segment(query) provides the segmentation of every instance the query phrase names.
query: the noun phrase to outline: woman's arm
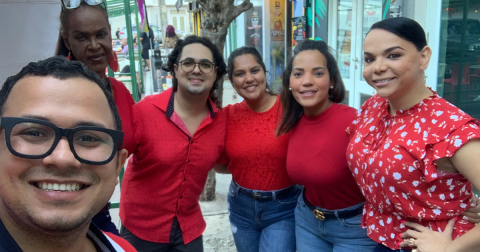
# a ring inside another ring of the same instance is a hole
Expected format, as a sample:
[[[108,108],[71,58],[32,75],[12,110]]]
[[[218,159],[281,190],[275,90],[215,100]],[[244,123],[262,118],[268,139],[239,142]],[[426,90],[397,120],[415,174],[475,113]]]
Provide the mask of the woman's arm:
[[[443,233],[433,231],[418,224],[410,222],[405,222],[405,225],[413,229],[404,232],[401,237],[405,239],[414,238],[413,244],[417,247],[418,251],[425,252],[460,252],[479,251],[480,245],[480,225],[476,226],[465,234],[458,238],[452,241],[452,233],[454,225],[454,221],[450,220],[446,228]],[[470,141],[459,149],[450,159],[450,160],[457,171],[467,178],[476,188],[480,188],[480,140],[475,139]],[[408,246],[408,242],[406,241],[401,244],[402,247]]]

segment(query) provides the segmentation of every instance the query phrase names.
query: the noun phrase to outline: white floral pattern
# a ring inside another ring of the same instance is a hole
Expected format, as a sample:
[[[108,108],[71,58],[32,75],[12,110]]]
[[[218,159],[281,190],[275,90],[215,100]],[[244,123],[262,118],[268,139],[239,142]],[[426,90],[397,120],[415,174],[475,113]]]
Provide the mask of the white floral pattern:
[[[451,157],[464,144],[471,139],[480,137],[479,122],[434,93],[433,95],[405,111],[397,111],[395,117],[389,114],[387,100],[376,95],[368,100],[359,111],[359,116],[347,130],[351,138],[347,153],[347,159],[351,170],[366,199],[365,212],[362,223],[367,228],[369,236],[374,240],[392,249],[399,249],[397,243],[404,240],[396,236],[407,230],[400,220],[407,220],[419,223],[433,230],[444,230],[447,222],[465,211],[472,196],[472,185],[462,175],[437,171],[435,161],[443,157]],[[459,219],[456,223],[453,238],[457,238],[472,228],[473,224]]]

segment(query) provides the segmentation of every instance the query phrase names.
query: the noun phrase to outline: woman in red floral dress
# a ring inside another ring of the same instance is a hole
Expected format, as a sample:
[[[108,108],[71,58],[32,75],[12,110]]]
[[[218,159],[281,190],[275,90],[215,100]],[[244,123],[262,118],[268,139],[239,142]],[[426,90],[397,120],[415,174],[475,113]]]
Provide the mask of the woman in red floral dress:
[[[469,207],[472,196],[472,184],[480,189],[480,129],[478,121],[437,95],[437,93],[426,86],[424,72],[428,66],[432,50],[427,46],[424,32],[420,25],[411,19],[403,18],[392,18],[374,24],[366,37],[364,44],[364,64],[363,77],[378,92],[364,104],[359,112],[359,116],[349,128],[351,139],[347,154],[349,166],[366,199],[363,221],[363,226],[367,227],[368,236],[379,243],[375,251],[399,251],[404,247],[408,251],[428,252],[455,251],[478,251],[480,247],[480,227],[457,217]]]

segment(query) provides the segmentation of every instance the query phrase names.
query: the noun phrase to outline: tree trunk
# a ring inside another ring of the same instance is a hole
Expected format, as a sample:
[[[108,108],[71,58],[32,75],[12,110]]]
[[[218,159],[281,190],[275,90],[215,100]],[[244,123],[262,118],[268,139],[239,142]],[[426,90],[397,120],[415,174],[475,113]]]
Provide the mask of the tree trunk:
[[[203,10],[207,15],[202,22],[203,31],[202,36],[208,38],[216,45],[223,57],[223,52],[227,34],[228,34],[228,28],[231,22],[243,12],[248,10],[253,7],[249,0],[244,0],[241,5],[234,6],[234,0],[196,0],[201,6]],[[211,201],[215,199],[215,185],[216,187],[215,171],[212,169],[208,174],[207,180],[203,192],[200,197],[200,201]],[[223,79],[217,90],[216,94],[221,106],[223,99]]]

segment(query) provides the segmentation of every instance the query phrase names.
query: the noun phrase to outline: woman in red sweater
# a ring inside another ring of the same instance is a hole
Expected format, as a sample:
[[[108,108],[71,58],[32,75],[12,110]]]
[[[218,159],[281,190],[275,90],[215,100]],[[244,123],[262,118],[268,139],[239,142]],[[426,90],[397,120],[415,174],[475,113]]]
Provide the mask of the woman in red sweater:
[[[349,141],[346,129],[356,117],[356,110],[340,103],[345,97],[345,88],[337,64],[326,43],[322,41],[305,40],[295,47],[294,56],[285,69],[281,96],[284,113],[278,132],[280,136],[290,132],[290,138],[287,155],[287,170],[293,182],[304,186],[303,195],[299,197],[295,213],[297,251],[306,252],[312,251],[345,252],[355,251],[360,252],[371,252],[377,244],[367,237],[366,231],[361,226],[364,199],[348,167],[346,156],[346,151]]]
[[[130,154],[133,150],[132,113],[132,108],[134,101],[130,93],[123,83],[112,78],[106,76],[105,71],[107,65],[113,61],[112,41],[109,21],[105,3],[94,5],[90,5],[82,0],[77,8],[70,9],[66,9],[63,5],[60,13],[60,32],[55,55],[62,55],[72,60],[77,60],[85,64],[89,69],[94,71],[104,80],[108,90],[112,91],[122,122],[122,130],[124,133],[124,141],[123,146]],[[100,213],[93,217],[93,221],[100,229],[119,235],[117,228],[112,221],[108,210],[110,205],[107,205]]]
[[[242,47],[232,52],[228,60],[228,76],[237,93],[244,98],[243,102],[228,106],[224,109],[227,115],[227,132],[224,156],[215,167],[216,172],[232,173],[232,180],[228,197],[230,224],[238,252],[279,251],[285,252],[295,251],[295,234],[294,211],[301,189],[292,182],[286,171],[286,157],[288,141],[288,134],[275,138],[275,130],[281,118],[281,110],[279,97],[271,92],[267,87],[265,66],[260,55],[254,47]]]

